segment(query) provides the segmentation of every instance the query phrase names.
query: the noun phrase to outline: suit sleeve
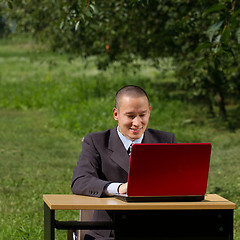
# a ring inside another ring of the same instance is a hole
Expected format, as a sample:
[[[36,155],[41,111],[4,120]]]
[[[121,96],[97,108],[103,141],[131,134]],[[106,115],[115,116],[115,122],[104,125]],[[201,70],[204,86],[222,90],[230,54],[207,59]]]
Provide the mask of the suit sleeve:
[[[82,143],[82,152],[80,156],[73,174],[71,189],[74,194],[78,194],[97,197],[101,197],[104,193],[104,189],[106,185],[110,183],[109,181],[105,180],[102,172],[101,171],[101,158],[99,153],[97,149],[94,145],[91,135],[87,135],[84,139]]]
[[[175,134],[172,134],[172,143],[177,143]]]

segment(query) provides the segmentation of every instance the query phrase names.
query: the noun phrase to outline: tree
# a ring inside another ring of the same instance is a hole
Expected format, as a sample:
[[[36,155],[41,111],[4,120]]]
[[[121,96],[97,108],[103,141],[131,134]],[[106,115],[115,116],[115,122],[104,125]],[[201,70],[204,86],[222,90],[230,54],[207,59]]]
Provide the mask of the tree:
[[[94,1],[90,0],[80,1],[75,0],[51,1],[44,0],[36,1],[7,1],[14,11],[10,11],[10,16],[18,21],[20,29],[31,32],[38,40],[49,44],[55,50],[61,49],[85,55],[99,55],[99,68],[104,68],[110,63],[116,60],[126,64],[139,56],[145,59],[149,58],[156,61],[161,57],[173,57],[176,68],[176,76],[180,80],[181,86],[188,90],[190,97],[200,96],[207,102],[212,113],[214,102],[218,103],[220,116],[226,119],[226,96],[232,96],[236,97],[240,95],[239,70],[237,66],[239,59],[240,29],[239,23],[240,17],[240,1],[228,0],[198,0],[194,1],[186,0],[163,0],[159,1],[149,0]]]
[[[239,5],[234,1],[218,1],[218,3],[205,9],[198,18],[195,18],[189,33],[194,37],[192,42],[195,42],[194,46],[195,50],[186,47],[187,51],[183,56],[178,55],[176,61],[181,63],[178,68],[178,73],[182,79],[182,83],[185,87],[189,87],[193,88],[192,94],[204,96],[208,103],[211,111],[213,102],[215,96],[218,103],[220,116],[225,119],[227,115],[226,113],[225,102],[226,95],[239,96],[239,89],[240,79],[239,70],[237,67],[239,60],[239,48],[240,44],[239,31],[239,12],[240,14]],[[184,34],[188,34],[186,30]]]
[[[2,38],[6,36],[10,33],[10,29],[7,23],[6,18],[4,15],[4,8],[0,2],[0,38]]]

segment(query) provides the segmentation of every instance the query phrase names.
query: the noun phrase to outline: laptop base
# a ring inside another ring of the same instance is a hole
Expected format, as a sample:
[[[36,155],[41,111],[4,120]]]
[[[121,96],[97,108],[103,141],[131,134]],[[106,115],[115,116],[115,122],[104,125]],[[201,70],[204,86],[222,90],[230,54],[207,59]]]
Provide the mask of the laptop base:
[[[122,195],[118,194],[120,195],[114,195],[114,197],[123,201],[130,202],[195,202],[204,200],[204,195],[196,196],[144,196],[136,197],[132,196]]]

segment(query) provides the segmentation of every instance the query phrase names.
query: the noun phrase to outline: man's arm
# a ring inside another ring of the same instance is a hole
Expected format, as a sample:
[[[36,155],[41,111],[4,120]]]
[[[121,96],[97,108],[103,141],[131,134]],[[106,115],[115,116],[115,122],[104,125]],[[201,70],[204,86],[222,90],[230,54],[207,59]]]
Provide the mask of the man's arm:
[[[73,193],[76,194],[98,197],[102,196],[106,185],[110,183],[107,179],[106,180],[101,172],[101,160],[100,155],[93,143],[91,136],[87,135],[84,139],[82,143],[82,152],[81,154],[73,175],[71,188]]]

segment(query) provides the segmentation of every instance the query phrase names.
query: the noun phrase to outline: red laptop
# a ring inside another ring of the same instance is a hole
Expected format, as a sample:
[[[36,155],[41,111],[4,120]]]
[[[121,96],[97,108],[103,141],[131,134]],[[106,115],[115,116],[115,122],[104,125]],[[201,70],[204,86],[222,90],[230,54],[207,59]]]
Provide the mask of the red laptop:
[[[206,192],[210,160],[211,152],[211,143],[178,143],[176,144],[134,144],[132,147],[128,179],[128,185],[127,194],[123,195],[116,195],[116,197],[126,201],[202,201]]]

